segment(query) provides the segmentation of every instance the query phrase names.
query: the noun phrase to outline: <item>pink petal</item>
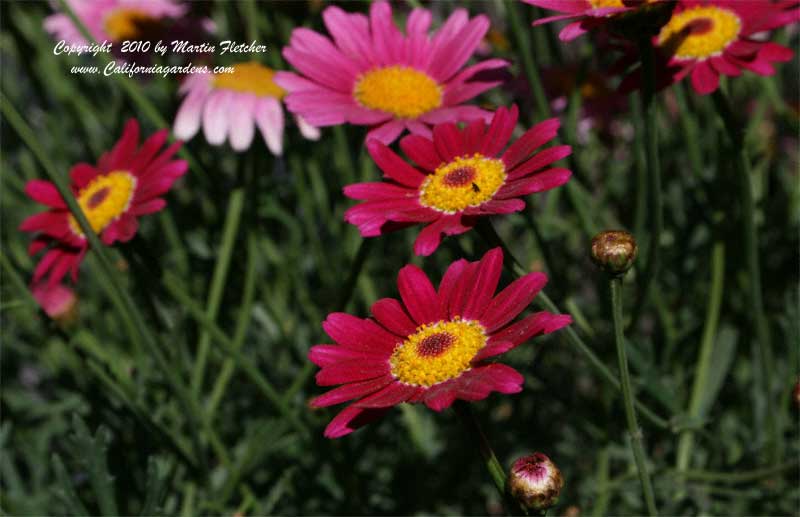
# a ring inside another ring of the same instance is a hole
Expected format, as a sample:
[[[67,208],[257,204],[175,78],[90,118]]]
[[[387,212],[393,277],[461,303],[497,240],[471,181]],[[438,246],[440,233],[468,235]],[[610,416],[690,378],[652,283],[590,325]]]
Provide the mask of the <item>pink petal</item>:
[[[394,377],[390,374],[384,376],[357,383],[348,383],[333,389],[320,396],[313,398],[309,403],[310,407],[320,408],[338,404],[368,395],[377,391],[383,388],[388,384],[394,381]]]
[[[417,324],[413,321],[405,310],[403,306],[398,300],[390,298],[384,298],[375,302],[371,308],[371,312],[376,320],[383,326],[391,332],[399,336],[404,337],[411,336],[416,330]]]
[[[496,342],[483,347],[473,358],[471,361],[472,364],[477,364],[488,358],[500,355],[516,347],[513,342]]]
[[[354,404],[356,407],[371,408],[375,408],[390,407],[406,401],[423,388],[415,386],[403,384],[398,382],[394,382],[386,386],[379,391],[372,394],[358,401]]]
[[[547,282],[547,277],[544,273],[534,272],[517,279],[492,299],[481,319],[481,324],[485,327],[487,332],[492,333],[513,319],[528,306]]]
[[[481,153],[485,156],[496,156],[505,146],[509,140],[516,124],[518,117],[518,109],[516,105],[512,105],[511,111],[504,107],[499,108],[495,113],[493,117],[482,146]]]
[[[386,359],[385,354],[380,351],[348,348],[340,345],[315,345],[309,350],[308,359],[319,367],[326,367],[341,362],[363,360],[381,361]]]
[[[697,92],[702,95],[706,95],[716,90],[719,84],[719,76],[711,67],[709,63],[704,61],[696,63],[691,74],[691,81],[692,85]]]
[[[518,345],[526,341],[536,335],[549,333],[564,327],[572,322],[571,316],[562,314],[555,314],[547,312],[538,312],[523,319],[491,335],[489,343],[508,341]]]
[[[54,184],[48,181],[40,180],[29,180],[25,186],[25,193],[33,200],[39,203],[55,208],[66,209],[66,204]]]
[[[432,223],[421,230],[414,243],[414,254],[421,256],[429,256],[437,249],[441,241],[442,234],[449,235],[457,235],[465,232],[471,229],[471,226],[462,225],[460,214],[450,215],[440,215],[433,223]]]
[[[333,419],[325,429],[324,436],[331,439],[341,437],[349,434],[361,427],[382,417],[390,408],[372,409],[365,409],[352,406],[348,406]]]
[[[356,360],[339,362],[323,367],[316,375],[316,381],[319,386],[327,386],[367,380],[383,376],[390,373],[391,368],[388,360],[375,361],[360,359]]]
[[[225,141],[228,132],[230,111],[229,106],[234,93],[225,89],[220,91],[216,91],[210,95],[204,107],[203,116],[203,127],[206,140],[213,145],[222,145]]]
[[[345,186],[343,190],[344,195],[351,199],[366,200],[385,200],[401,198],[416,197],[416,190],[410,190],[404,187],[382,182],[375,182],[371,183],[358,183]]]
[[[391,178],[401,184],[409,187],[418,188],[425,179],[425,175],[421,173],[412,167],[391,150],[384,144],[376,140],[369,140],[367,143],[367,148],[370,155],[378,166],[384,173],[385,177]]]
[[[572,152],[572,147],[565,145],[559,145],[545,149],[531,157],[527,160],[513,168],[509,168],[508,181],[514,180],[538,170],[545,166],[569,156]]]
[[[197,133],[200,127],[202,114],[204,105],[208,96],[208,91],[204,91],[196,89],[190,92],[184,100],[177,113],[173,126],[173,131],[176,137],[183,140],[189,140]]]
[[[540,146],[556,137],[561,122],[557,118],[552,118],[539,123],[534,126],[527,131],[508,148],[501,158],[509,169],[513,168],[531,155]]]
[[[500,275],[502,271],[503,255],[501,248],[497,247],[490,250],[483,256],[478,264],[478,270],[471,283],[471,289],[467,295],[467,300],[462,313],[462,317],[472,320],[480,320],[480,319],[493,297],[499,281]]]
[[[366,136],[366,140],[375,139],[387,145],[391,144],[404,130],[404,125],[402,121],[398,120],[390,120],[390,121],[371,129]]]
[[[255,126],[254,113],[257,100],[256,95],[243,93],[233,98],[231,102],[230,143],[233,150],[241,152],[250,147],[255,131]],[[282,127],[279,133],[282,134]],[[281,113],[281,122],[283,118]]]
[[[434,79],[440,82],[445,82],[453,76],[466,62],[471,56],[488,30],[490,23],[488,17],[480,15],[474,18],[456,34],[450,39],[446,41],[440,40],[433,45],[433,54],[428,69]]]
[[[397,343],[397,337],[393,335],[374,322],[366,319],[362,319],[345,313],[331,313],[322,324],[324,330],[334,341],[343,346],[364,351],[380,353],[390,353]]]
[[[283,111],[279,101],[273,98],[264,98],[259,99],[255,107],[255,120],[268,148],[273,155],[278,156],[282,154],[283,145],[284,119]]]
[[[567,169],[548,169],[532,176],[511,182],[505,185],[496,193],[495,197],[499,200],[524,196],[529,194],[546,191],[564,184],[568,181],[571,176],[571,172]]]
[[[425,273],[417,266],[410,264],[401,269],[398,276],[398,287],[404,305],[411,316],[418,325],[437,322],[443,318],[439,305],[436,291]]]

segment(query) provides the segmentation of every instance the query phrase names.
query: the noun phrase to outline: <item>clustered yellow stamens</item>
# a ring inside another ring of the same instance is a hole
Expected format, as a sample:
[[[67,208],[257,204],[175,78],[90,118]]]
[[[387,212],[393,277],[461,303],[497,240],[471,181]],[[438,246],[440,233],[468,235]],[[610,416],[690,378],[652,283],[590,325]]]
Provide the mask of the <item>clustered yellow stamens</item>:
[[[128,9],[122,8],[114,10],[107,15],[104,21],[104,28],[113,41],[120,41],[136,39],[141,35],[143,26],[157,22],[155,18],[140,9]]]
[[[472,157],[465,156],[459,157],[448,163],[437,168],[423,183],[420,189],[420,203],[424,206],[446,213],[455,213],[464,209],[477,206],[491,199],[503,184],[507,176],[503,162],[497,159],[486,157],[476,152]]]
[[[487,339],[484,327],[477,322],[456,317],[451,321],[442,321],[429,325],[423,325],[417,328],[415,333],[409,337],[395,349],[390,359],[392,374],[401,382],[412,385],[429,387],[452,378],[457,377],[470,368],[470,362],[478,351],[485,346]]]
[[[262,97],[273,97],[281,100],[287,92],[274,82],[275,71],[256,62],[246,62],[233,65],[233,73],[221,73],[215,74],[212,85],[216,88],[231,90],[242,93],[250,93]]]
[[[674,15],[662,29],[658,37],[658,44],[669,49],[672,54],[679,58],[690,59],[701,59],[720,54],[726,47],[737,39],[741,28],[741,21],[737,14],[730,10],[715,6],[698,6],[686,10]]]
[[[413,119],[441,106],[443,94],[442,88],[435,80],[425,73],[413,68],[405,66],[389,66],[370,70],[363,74],[357,79],[353,93],[354,97],[360,105],[372,109],[390,113],[399,118]]]
[[[625,7],[622,0],[589,0],[589,2],[593,8],[597,9],[602,8],[618,7],[619,8]]]
[[[78,192],[77,197],[79,206],[95,232],[99,233],[129,208],[137,183],[136,177],[125,171],[113,171],[96,177]],[[69,225],[73,232],[80,236],[84,235],[76,219],[70,214],[69,219]]]

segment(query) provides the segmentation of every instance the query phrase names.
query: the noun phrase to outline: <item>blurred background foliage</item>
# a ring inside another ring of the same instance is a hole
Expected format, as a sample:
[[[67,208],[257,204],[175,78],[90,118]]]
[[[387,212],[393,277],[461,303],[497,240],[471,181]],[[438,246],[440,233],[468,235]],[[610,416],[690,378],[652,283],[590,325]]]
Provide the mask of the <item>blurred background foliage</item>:
[[[146,219],[133,242],[110,249],[118,269],[114,279],[135,298],[169,367],[164,369],[147,350],[136,349],[109,301],[92,253],[81,269],[77,318],[66,326],[46,318],[26,290],[35,262],[25,253],[30,238],[16,230],[23,218],[41,209],[22,193],[26,180],[46,177],[35,157],[8,124],[2,124],[2,304],[2,381],[0,439],[0,510],[12,515],[111,514],[416,514],[477,515],[503,512],[477,451],[454,414],[406,405],[344,440],[324,440],[322,430],[336,410],[309,410],[306,401],[319,392],[306,353],[312,344],[329,341],[319,325],[329,311],[344,310],[363,316],[379,297],[396,296],[395,273],[407,262],[419,263],[437,282],[448,262],[463,255],[474,260],[488,248],[477,232],[446,239],[440,251],[423,261],[410,252],[416,228],[371,240],[364,249],[356,229],[341,216],[352,203],[341,194],[343,185],[380,177],[363,147],[364,128],[326,128],[317,144],[288,129],[285,156],[273,159],[259,138],[245,154],[208,146],[200,135],[185,145],[197,161],[169,198],[166,212]],[[657,96],[666,226],[658,288],[648,300],[637,300],[641,272],[635,268],[625,283],[626,316],[640,309],[641,316],[627,333],[632,373],[639,398],[669,423],[661,428],[640,417],[662,514],[789,515],[798,510],[798,416],[791,394],[800,367],[798,291],[800,200],[798,173],[798,62],[796,58],[767,79],[747,73],[727,85],[740,115],[747,123],[746,143],[753,165],[766,307],[773,340],[771,363],[760,369],[749,310],[732,154],[713,104],[679,83]],[[493,25],[484,50],[512,62],[510,82],[480,98],[487,108],[518,102],[522,114],[519,132],[539,119],[521,66],[525,44],[563,124],[562,139],[574,147],[570,186],[529,198],[527,213],[494,218],[494,225],[524,266],[549,273],[548,296],[576,318],[573,327],[607,365],[615,365],[606,283],[587,258],[590,239],[599,229],[624,228],[636,233],[643,251],[647,240],[638,99],[615,95],[616,78],[604,75],[615,58],[591,35],[564,46],[549,27],[529,28],[530,20],[543,15],[527,5],[499,1],[464,3],[473,14],[488,13]],[[570,515],[639,514],[644,507],[627,440],[620,396],[565,338],[562,331],[514,350],[507,360],[526,376],[525,390],[517,396],[492,396],[474,406],[503,465],[534,449],[547,453],[561,468],[567,484],[553,513]],[[160,127],[114,78],[69,74],[70,67],[93,59],[52,55],[53,42],[41,26],[51,7],[45,2],[2,2],[2,92],[34,130],[47,155],[65,175],[74,163],[93,160],[114,144],[127,117],[138,117],[147,135]],[[215,20],[218,39],[248,40],[253,33],[271,49],[257,57],[270,66],[286,68],[278,52],[295,26],[321,27],[322,2],[192,2],[192,12]],[[715,266],[721,269],[722,305],[699,417],[687,414]],[[179,107],[176,77],[128,80],[168,122]],[[678,434],[688,428],[696,430],[688,473],[675,472]],[[195,403],[190,411],[172,389],[170,375],[183,381]],[[359,258],[365,259],[349,304],[342,304],[350,274]],[[440,22],[456,7],[456,2],[425,2]],[[797,49],[796,28],[777,32],[776,39]],[[207,367],[198,374],[197,356],[207,349]],[[397,2],[395,13],[402,18],[411,6]],[[345,10],[366,10],[366,4],[343,3]]]

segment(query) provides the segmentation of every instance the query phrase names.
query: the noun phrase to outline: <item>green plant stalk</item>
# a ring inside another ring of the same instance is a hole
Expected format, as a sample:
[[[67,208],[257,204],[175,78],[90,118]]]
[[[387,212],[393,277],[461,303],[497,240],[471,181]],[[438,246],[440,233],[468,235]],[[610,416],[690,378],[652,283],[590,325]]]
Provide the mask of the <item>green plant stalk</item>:
[[[674,85],[673,90],[679,109],[679,118],[690,164],[696,177],[700,177],[703,171],[702,164],[703,164],[701,151],[699,145],[700,142],[699,133],[696,121],[689,107],[684,90],[684,84],[680,83]]]
[[[622,278],[618,276],[610,279],[610,289],[615,341],[619,366],[619,372],[628,430],[630,436],[633,453],[647,509],[649,515],[653,516],[657,515],[652,485],[647,468],[645,451],[643,445],[642,432],[638,425],[635,408],[635,399],[632,388],[630,377],[623,333],[622,304],[621,298]]]
[[[518,49],[522,56],[522,62],[525,73],[533,94],[533,98],[537,113],[539,119],[544,119],[549,115],[550,111],[545,93],[531,49],[530,32],[529,28],[524,25],[523,20],[524,18],[519,7],[515,1],[505,3],[509,13],[511,28],[517,44]]]
[[[247,241],[247,257],[242,298],[238,311],[238,317],[231,345],[234,350],[239,351],[243,345],[252,316],[252,310],[256,286],[256,250],[255,235],[249,234]],[[235,370],[235,362],[231,357],[224,362],[220,373],[213,387],[206,411],[206,417],[209,422],[213,422],[217,408],[224,395],[231,377]]]
[[[100,282],[123,320],[136,347],[141,351],[144,345],[152,356],[189,414],[189,419],[195,423],[201,423],[199,409],[176,370],[169,363],[161,351],[155,339],[150,333],[144,319],[130,296],[115,280],[116,274],[108,253],[97,235],[92,228],[65,180],[52,163],[44,149],[40,145],[32,130],[11,104],[4,94],[0,91],[0,109],[8,122],[34,154],[66,203],[69,210],[78,223],[100,265]],[[196,456],[202,456],[196,443]]]
[[[468,402],[460,400],[456,400],[452,406],[454,410],[461,420],[464,426],[475,442],[484,461],[485,466],[501,499],[508,505],[508,511],[515,511],[519,506],[509,497],[506,487],[507,474],[500,464]]]
[[[245,189],[240,187],[232,191],[229,198],[228,208],[224,224],[221,244],[218,258],[214,270],[210,289],[206,305],[206,315],[212,321],[216,319],[224,290],[243,210]],[[192,392],[196,398],[201,393],[203,384],[210,343],[210,334],[203,328],[198,344],[191,384]]]
[[[711,363],[714,347],[714,342],[720,315],[720,310],[724,284],[725,260],[725,248],[723,242],[718,241],[713,244],[711,263],[711,289],[697,363],[693,387],[688,412],[690,418],[701,418],[701,406],[712,364]],[[685,470],[690,466],[691,454],[694,442],[694,430],[688,429],[682,432],[679,439],[676,462],[676,468],[680,471]]]
[[[647,177],[645,147],[643,139],[644,135],[643,116],[641,102],[641,98],[634,95],[629,96],[629,104],[632,116],[632,120],[634,128],[634,138],[633,136],[635,166],[636,170],[636,199],[633,228],[634,235],[639,236],[643,235],[647,211]]]
[[[258,27],[257,23],[258,19],[258,15],[255,3],[255,0],[245,0],[239,4],[241,16],[244,18],[245,26],[245,32],[249,41],[258,41]]]
[[[744,136],[741,124],[737,121],[726,95],[718,88],[712,95],[715,106],[724,123],[732,148],[737,154],[734,164],[738,178],[741,209],[741,222],[743,229],[746,267],[747,267],[751,312],[756,333],[761,375],[763,384],[762,389],[765,396],[767,409],[767,430],[770,442],[769,457],[772,462],[778,461],[781,456],[780,448],[781,436],[776,420],[777,415],[772,395],[773,391],[771,384],[773,359],[769,329],[763,303],[757,228],[755,220],[756,210],[751,181],[752,172],[744,143]]]
[[[640,289],[638,301],[631,320],[631,327],[634,327],[651,290],[656,288],[660,257],[660,238],[663,231],[663,208],[660,163],[658,151],[657,120],[657,112],[654,100],[655,90],[654,63],[652,44],[648,38],[642,38],[639,43],[639,50],[641,62],[642,90],[641,94],[644,118],[645,153],[648,183],[650,210],[650,231],[648,251]]]
[[[618,390],[622,389],[620,383],[612,372],[570,326],[566,326],[562,331],[569,342],[579,350],[606,381]],[[499,246],[503,249],[505,258],[504,265],[511,273],[517,277],[527,274],[527,272],[515,258],[509,249],[497,234],[491,224],[482,225],[478,224],[477,229],[482,236],[491,246]],[[668,421],[658,416],[643,403],[636,401],[637,407],[648,420],[659,428],[667,429],[671,427]],[[547,295],[543,290],[536,297],[535,302],[545,310],[555,313],[563,313]]]

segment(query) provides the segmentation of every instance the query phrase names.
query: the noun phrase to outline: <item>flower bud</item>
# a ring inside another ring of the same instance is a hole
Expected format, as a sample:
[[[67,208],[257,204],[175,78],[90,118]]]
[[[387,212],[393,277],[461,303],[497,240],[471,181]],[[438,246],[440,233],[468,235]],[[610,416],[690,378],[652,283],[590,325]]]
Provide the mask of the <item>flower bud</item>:
[[[49,285],[45,282],[40,282],[30,287],[34,298],[39,304],[47,315],[58,323],[63,326],[67,326],[76,321],[78,312],[78,299],[73,290],[61,284]]]
[[[558,468],[545,454],[537,452],[516,460],[512,466],[508,478],[508,485],[511,496],[527,510],[543,511],[553,506],[558,500],[564,481]]]
[[[623,231],[606,231],[598,234],[592,239],[591,253],[592,259],[596,265],[608,273],[615,276],[622,275],[628,271],[636,258],[638,249],[635,238],[630,233]]]

